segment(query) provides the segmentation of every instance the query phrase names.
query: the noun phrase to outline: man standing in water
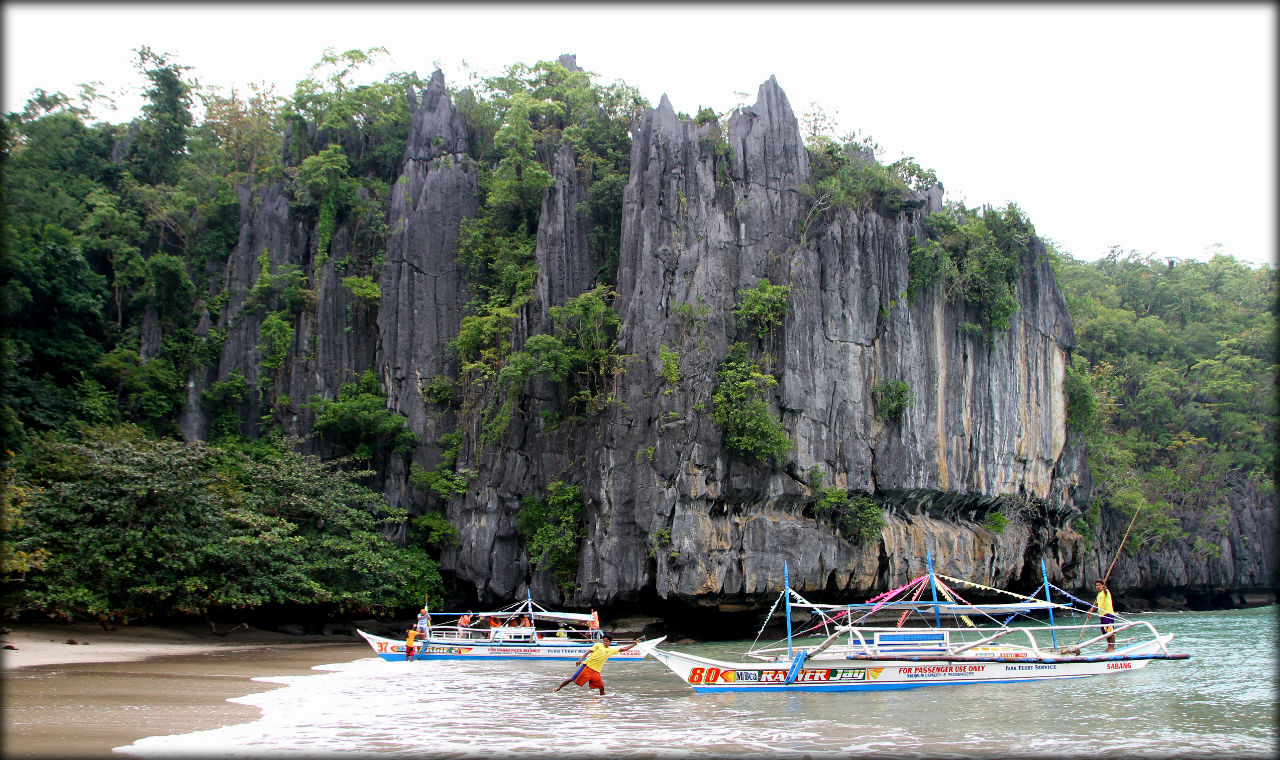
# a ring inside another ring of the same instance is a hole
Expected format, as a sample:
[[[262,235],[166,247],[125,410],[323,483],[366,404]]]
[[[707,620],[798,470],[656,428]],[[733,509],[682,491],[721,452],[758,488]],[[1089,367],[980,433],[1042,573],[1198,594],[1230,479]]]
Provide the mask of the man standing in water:
[[[580,666],[573,675],[566,679],[551,692],[557,692],[569,683],[574,682],[578,685],[597,689],[601,697],[605,692],[600,671],[605,661],[614,655],[630,649],[636,645],[639,641],[634,642],[626,647],[620,648],[611,646],[612,641],[610,636],[606,635],[597,642],[575,663]]]
[[[1115,648],[1114,619],[1114,608],[1111,593],[1102,579],[1095,580],[1095,590],[1097,594],[1095,603],[1100,619],[1102,632],[1107,634],[1107,644],[1106,652],[1113,652]]]

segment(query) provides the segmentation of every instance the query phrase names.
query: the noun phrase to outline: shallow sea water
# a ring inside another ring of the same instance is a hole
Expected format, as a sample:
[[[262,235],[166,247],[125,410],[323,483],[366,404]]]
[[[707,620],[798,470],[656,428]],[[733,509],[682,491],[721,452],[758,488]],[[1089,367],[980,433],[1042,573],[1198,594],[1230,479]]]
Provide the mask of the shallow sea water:
[[[361,756],[467,758],[520,756],[642,758],[778,756],[1009,757],[1141,756],[1150,757],[1272,757],[1277,755],[1277,606],[1225,612],[1153,613],[1141,617],[1176,635],[1170,649],[1191,654],[1190,661],[1157,661],[1138,671],[1076,679],[1008,684],[950,685],[898,691],[840,693],[696,694],[656,661],[610,662],[604,668],[606,696],[571,685],[557,694],[550,691],[572,671],[572,663],[542,662],[527,663],[435,661],[396,664],[371,657],[317,667],[314,675],[254,679],[286,686],[230,700],[262,709],[261,720],[182,735],[148,737],[114,751],[141,758],[210,757]],[[680,647],[686,651],[730,660],[724,653],[743,651],[750,642],[712,642]]]

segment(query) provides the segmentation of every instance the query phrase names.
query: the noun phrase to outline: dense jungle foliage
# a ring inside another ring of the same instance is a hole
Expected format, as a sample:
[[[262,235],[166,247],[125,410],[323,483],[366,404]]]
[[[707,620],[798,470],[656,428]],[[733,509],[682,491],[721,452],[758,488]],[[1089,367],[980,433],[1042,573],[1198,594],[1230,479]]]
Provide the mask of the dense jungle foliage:
[[[407,90],[426,87],[414,72],[357,85],[358,71],[385,51],[327,52],[288,97],[265,85],[227,93],[201,86],[171,57],[143,47],[136,66],[148,100],[137,120],[115,125],[94,117],[105,99],[88,86],[76,96],[36,91],[23,110],[0,119],[4,199],[0,278],[0,475],[3,479],[0,558],[6,613],[95,619],[109,625],[137,618],[283,609],[330,613],[403,613],[444,590],[435,557],[457,537],[439,510],[411,517],[369,487],[373,457],[417,443],[403,416],[386,411],[386,391],[376,373],[354,374],[333,396],[302,399],[337,458],[304,457],[278,427],[279,411],[291,403],[272,387],[294,348],[300,319],[316,307],[316,273],[331,257],[337,226],[349,224],[355,241],[331,264],[358,308],[377,313],[389,203],[411,125]],[[612,404],[626,360],[617,350],[618,318],[612,307],[632,120],[649,106],[634,89],[545,61],[452,89],[473,139],[467,150],[481,187],[480,212],[459,229],[458,262],[470,275],[472,300],[454,342],[461,376],[426,378],[423,399],[454,412],[459,426],[440,436],[441,464],[429,472],[415,464],[411,482],[437,504],[463,492],[472,476],[461,447],[500,443],[531,379],[544,379],[558,389],[563,418],[546,418],[548,427],[598,414]],[[1188,493],[1198,508],[1218,511],[1233,476],[1270,489],[1275,473],[1276,272],[1219,255],[1207,264],[1118,254],[1092,263],[1050,252],[1074,317],[1079,345],[1068,378],[1071,427],[1089,437],[1091,464],[1112,505],[1142,513],[1149,537],[1176,535],[1170,506]],[[222,268],[240,236],[241,188],[280,185],[317,240],[313,267],[270,266],[266,254],[241,310],[259,315],[257,383],[236,372],[207,389],[199,401],[210,422],[207,441],[182,443],[177,430],[192,372],[217,363],[226,335],[198,323],[202,307],[214,321],[231,306]],[[952,205],[927,220],[929,235],[911,246],[911,296],[934,285],[975,305],[984,323],[965,327],[977,334],[1007,329],[1019,261],[1034,230],[1016,206],[979,212]],[[585,173],[587,241],[602,263],[598,287],[550,310],[540,331],[513,351],[511,330],[533,295],[538,217],[554,154],[567,144]],[[870,207],[895,214],[937,178],[908,159],[881,166],[867,139],[837,139],[818,127],[807,144],[815,171],[808,191],[816,213]],[[774,377],[740,342],[718,368],[716,395],[706,407],[735,456],[780,461],[792,443],[765,401]],[[518,527],[533,563],[570,587],[585,505],[579,486],[557,480],[524,500]],[[763,280],[734,309],[743,335],[773,344],[785,314],[788,286]],[[869,497],[824,488],[813,508],[851,540],[866,541],[881,516]],[[877,389],[880,414],[894,420],[913,399],[908,385]],[[663,346],[663,380],[680,382],[679,355]],[[261,402],[262,424],[249,425],[238,411],[247,398]]]
[[[1250,267],[1220,252],[1207,262],[1167,259],[1116,250],[1097,262],[1085,262],[1064,254],[1054,254],[1053,267],[1072,314],[1078,345],[1067,373],[1068,425],[1087,436],[1090,469],[1108,504],[1136,517],[1137,545],[1182,536],[1173,507],[1207,511],[1224,531],[1230,492],[1243,482],[1268,495],[1275,488],[1277,457],[1277,268]],[[1098,519],[1096,504],[1081,531],[1088,538]],[[1218,548],[1201,541],[1194,549],[1215,556]]]

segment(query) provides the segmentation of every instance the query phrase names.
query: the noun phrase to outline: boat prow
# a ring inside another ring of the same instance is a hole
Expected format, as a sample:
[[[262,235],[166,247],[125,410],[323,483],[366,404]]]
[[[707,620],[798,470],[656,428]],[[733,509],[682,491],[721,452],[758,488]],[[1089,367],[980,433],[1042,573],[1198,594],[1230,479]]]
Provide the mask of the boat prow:
[[[642,640],[636,644],[635,649],[640,651],[646,656],[655,656],[654,652],[657,645],[665,641],[666,636],[662,636],[652,640]]]

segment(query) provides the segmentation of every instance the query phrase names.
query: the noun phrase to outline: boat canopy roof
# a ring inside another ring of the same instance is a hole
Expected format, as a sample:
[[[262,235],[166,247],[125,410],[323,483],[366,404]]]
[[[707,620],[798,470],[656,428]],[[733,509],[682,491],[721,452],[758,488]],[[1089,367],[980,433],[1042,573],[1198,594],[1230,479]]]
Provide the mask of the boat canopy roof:
[[[529,614],[532,619],[586,624],[590,623],[593,619],[592,614],[542,611],[535,611]]]
[[[458,617],[471,614],[473,621],[483,618],[494,617],[500,618],[521,617],[527,616],[533,620],[540,620],[571,624],[588,625],[596,619],[593,613],[579,613],[552,611],[546,609],[530,599],[525,599],[497,611],[437,612],[428,612],[431,617]]]

